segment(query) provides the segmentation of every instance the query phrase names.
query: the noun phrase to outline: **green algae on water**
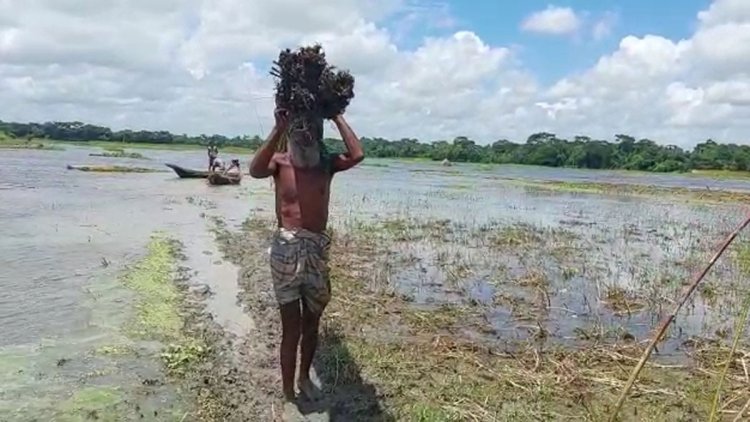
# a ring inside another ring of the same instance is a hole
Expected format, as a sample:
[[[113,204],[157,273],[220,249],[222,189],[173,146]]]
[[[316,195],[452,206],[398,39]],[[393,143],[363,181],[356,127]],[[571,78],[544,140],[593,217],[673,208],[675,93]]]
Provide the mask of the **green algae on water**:
[[[127,344],[111,344],[109,345],[101,346],[95,350],[95,354],[114,357],[132,355],[136,353],[133,345]]]
[[[86,421],[90,420],[109,421],[115,422],[121,420],[121,415],[118,406],[123,403],[123,397],[118,390],[113,388],[101,387],[88,387],[80,390],[74,393],[72,397],[60,404],[61,417],[58,420],[69,422]]]
[[[171,344],[165,348],[161,355],[163,361],[169,372],[175,375],[184,375],[190,366],[198,362],[204,358],[208,351],[206,347],[197,340],[188,341],[183,344]]]
[[[148,246],[148,254],[132,268],[123,278],[124,284],[137,294],[136,314],[128,326],[129,335],[141,338],[160,341],[166,344],[160,356],[169,374],[180,376],[185,374],[190,366],[202,360],[206,355],[208,350],[202,339],[191,337],[184,329],[184,320],[181,308],[184,299],[179,287],[174,281],[178,248],[175,242],[157,233],[152,238]],[[106,350],[115,353],[121,350]]]
[[[176,264],[175,254],[176,250],[174,243],[166,238],[157,234],[149,242],[147,255],[132,268],[123,278],[123,283],[138,295],[135,320],[129,324],[129,331],[137,336],[151,339],[171,341],[179,339],[181,335],[182,321],[179,309],[180,303],[180,293],[173,281],[173,276]]]

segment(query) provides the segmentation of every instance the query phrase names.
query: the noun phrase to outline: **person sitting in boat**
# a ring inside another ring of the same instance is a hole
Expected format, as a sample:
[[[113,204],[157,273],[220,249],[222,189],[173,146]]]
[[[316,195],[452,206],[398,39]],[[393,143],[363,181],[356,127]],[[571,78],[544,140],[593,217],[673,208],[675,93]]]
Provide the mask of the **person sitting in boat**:
[[[212,164],[210,171],[223,171],[225,170],[225,166],[223,162],[220,158],[216,157],[215,157]]]
[[[239,159],[232,159],[230,165],[225,171],[225,174],[235,175],[239,175],[241,170],[240,169],[240,163]]]

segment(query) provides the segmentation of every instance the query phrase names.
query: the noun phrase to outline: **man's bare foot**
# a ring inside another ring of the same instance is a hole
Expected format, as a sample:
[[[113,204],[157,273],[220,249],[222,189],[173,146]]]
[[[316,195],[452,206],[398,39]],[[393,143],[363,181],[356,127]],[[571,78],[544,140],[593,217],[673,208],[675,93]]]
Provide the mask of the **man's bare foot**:
[[[320,399],[322,395],[320,388],[308,378],[303,379],[298,379],[297,386],[300,391],[301,395],[305,396],[309,400],[314,401]]]
[[[304,422],[305,418],[300,411],[297,405],[294,401],[290,400],[285,400],[283,407],[282,421],[287,422]]]

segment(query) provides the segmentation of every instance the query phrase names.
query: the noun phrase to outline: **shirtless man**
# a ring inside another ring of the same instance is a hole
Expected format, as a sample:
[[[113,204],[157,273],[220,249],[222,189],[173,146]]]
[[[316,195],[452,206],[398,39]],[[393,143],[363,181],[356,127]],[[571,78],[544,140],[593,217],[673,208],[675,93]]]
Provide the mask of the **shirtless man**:
[[[213,147],[214,146],[210,145],[207,147],[208,161],[209,159],[208,170],[212,172],[213,164],[214,160],[216,157],[214,153]]]
[[[209,145],[207,151],[209,159],[209,164],[208,169],[209,171],[213,171],[214,167],[214,163],[217,158],[218,154],[218,149],[219,148],[214,145]]]
[[[294,377],[298,347],[301,338],[301,358],[297,386],[301,393],[311,399],[316,395],[317,387],[310,381],[310,369],[317,345],[320,318],[331,296],[327,261],[330,238],[326,231],[329,211],[330,185],[334,174],[352,168],[363,160],[364,154],[360,142],[341,114],[333,119],[345,143],[347,152],[343,154],[324,154],[322,149],[323,119],[312,121],[292,118],[286,110],[276,109],[275,114],[275,126],[267,140],[256,153],[250,164],[249,174],[255,178],[273,177],[274,181],[278,227],[272,242],[270,258],[274,291],[280,307],[282,330],[280,357],[284,397],[290,402],[295,399]],[[287,148],[278,148],[285,140]]]

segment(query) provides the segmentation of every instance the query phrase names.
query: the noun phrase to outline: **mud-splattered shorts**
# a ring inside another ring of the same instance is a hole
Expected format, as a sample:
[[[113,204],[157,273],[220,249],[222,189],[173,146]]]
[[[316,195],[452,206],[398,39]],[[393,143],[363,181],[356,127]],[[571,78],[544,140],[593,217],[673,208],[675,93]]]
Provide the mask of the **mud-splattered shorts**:
[[[270,251],[270,261],[274,291],[279,304],[284,305],[302,299],[309,310],[315,313],[322,313],[331,296],[328,263],[328,252],[330,245],[330,237],[324,233],[316,233],[304,229],[290,230],[280,228],[274,235]]]

